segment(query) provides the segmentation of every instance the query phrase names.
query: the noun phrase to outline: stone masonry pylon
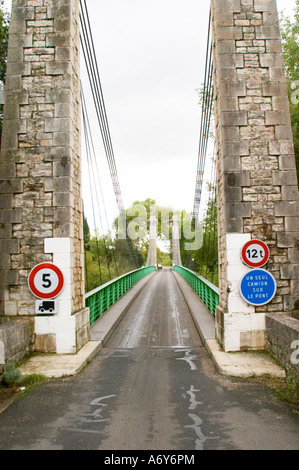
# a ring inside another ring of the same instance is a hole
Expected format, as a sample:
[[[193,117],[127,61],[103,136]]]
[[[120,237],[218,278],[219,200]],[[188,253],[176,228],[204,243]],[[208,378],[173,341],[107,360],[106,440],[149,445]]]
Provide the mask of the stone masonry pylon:
[[[174,212],[173,215],[173,223],[172,244],[172,255],[173,265],[177,265],[181,266],[182,264],[181,260],[180,247],[180,240],[179,223],[180,219],[179,217],[179,213]]]
[[[253,349],[263,349],[265,345],[265,314],[278,313],[298,318],[299,306],[299,198],[287,91],[276,0],[211,0],[212,16],[214,78],[217,154],[218,216],[219,238],[220,304],[217,311],[216,326],[217,338],[226,351]],[[251,239],[259,239],[267,243],[270,249],[270,259],[266,267],[276,279],[277,291],[273,300],[266,305],[258,307],[250,305],[239,296],[240,279],[250,270],[241,262],[240,249]]]
[[[157,216],[155,212],[150,214],[150,237],[148,255],[147,262],[147,266],[156,266],[157,264]]]
[[[79,67],[79,0],[13,0],[9,42],[0,169],[0,206],[1,210],[0,233],[0,286],[1,316],[16,318],[22,316],[35,318],[36,350],[60,353],[73,353],[80,349],[89,339],[89,324],[88,311],[84,305],[83,235],[82,222],[80,143],[80,90]],[[35,316],[35,298],[28,289],[28,276],[33,266],[43,262],[52,262],[62,270],[65,280],[64,288],[57,301],[58,309],[56,316]]]

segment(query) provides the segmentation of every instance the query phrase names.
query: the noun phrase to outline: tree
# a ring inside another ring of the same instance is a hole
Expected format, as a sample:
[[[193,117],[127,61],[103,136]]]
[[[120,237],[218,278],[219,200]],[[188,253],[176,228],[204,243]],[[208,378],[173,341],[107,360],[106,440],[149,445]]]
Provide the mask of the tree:
[[[0,0],[0,81],[4,84],[6,73],[7,56],[8,42],[9,24],[10,18],[8,13],[4,7],[4,0]],[[4,105],[0,104],[0,141],[1,139],[1,135],[3,115],[3,106]]]
[[[157,240],[159,241],[171,240],[172,231],[171,228],[173,212],[173,209],[163,206],[157,206],[155,199],[148,198],[143,201],[136,200],[126,211],[126,232],[131,243],[135,250],[143,256],[143,261],[146,263],[149,245],[150,221],[150,217],[152,213],[155,213],[157,217]],[[114,222],[114,228],[118,234],[118,218]]]
[[[280,19],[282,42],[284,57],[288,90],[289,94],[290,110],[294,143],[296,161],[298,178],[299,180],[299,0],[296,0],[296,5],[294,11],[294,21],[280,13]]]

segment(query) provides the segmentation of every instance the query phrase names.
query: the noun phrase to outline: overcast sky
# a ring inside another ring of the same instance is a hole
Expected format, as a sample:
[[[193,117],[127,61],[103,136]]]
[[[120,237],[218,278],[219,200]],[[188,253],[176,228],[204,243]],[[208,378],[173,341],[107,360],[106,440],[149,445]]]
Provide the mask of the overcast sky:
[[[189,211],[193,209],[201,111],[196,90],[203,83],[209,8],[211,3],[206,0],[112,0],[87,0],[108,118],[121,189],[126,208],[136,199],[155,198],[158,204]],[[82,78],[89,105],[90,119],[94,123],[95,135],[94,139],[102,172],[102,182],[107,210],[112,216],[116,215],[116,205],[101,139],[96,124],[92,101],[88,97],[88,82],[82,65]],[[277,0],[279,10],[284,9],[287,14],[291,14],[296,0]],[[90,207],[88,181],[84,177],[84,197],[86,211]],[[10,9],[11,1],[5,0],[5,5]]]

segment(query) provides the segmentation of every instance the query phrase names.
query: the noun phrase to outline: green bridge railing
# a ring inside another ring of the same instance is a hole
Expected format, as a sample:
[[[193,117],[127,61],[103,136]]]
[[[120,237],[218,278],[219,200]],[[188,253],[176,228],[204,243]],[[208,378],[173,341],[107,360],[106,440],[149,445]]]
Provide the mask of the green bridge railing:
[[[200,298],[214,317],[216,312],[216,308],[219,304],[219,289],[209,281],[193,272],[188,269],[181,266],[175,265],[173,268],[173,270],[179,273],[186,281],[192,288]]]
[[[94,324],[112,305],[116,302],[135,284],[144,277],[157,270],[155,266],[150,266],[133,271],[117,278],[101,286],[86,294],[85,295],[85,306],[90,309],[90,325]]]

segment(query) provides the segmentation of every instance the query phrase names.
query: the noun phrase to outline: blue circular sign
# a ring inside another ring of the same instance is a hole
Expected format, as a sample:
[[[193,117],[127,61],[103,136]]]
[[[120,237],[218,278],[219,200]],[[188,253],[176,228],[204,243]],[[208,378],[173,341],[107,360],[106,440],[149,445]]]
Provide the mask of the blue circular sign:
[[[265,270],[261,269],[253,269],[246,274],[243,278],[241,282],[240,291],[242,298],[248,303],[255,306],[261,306],[266,304],[270,302],[274,297],[276,293],[277,288],[275,279],[271,273]]]

